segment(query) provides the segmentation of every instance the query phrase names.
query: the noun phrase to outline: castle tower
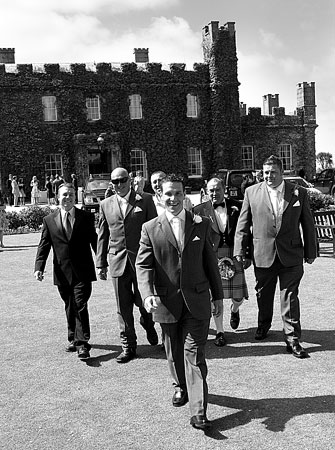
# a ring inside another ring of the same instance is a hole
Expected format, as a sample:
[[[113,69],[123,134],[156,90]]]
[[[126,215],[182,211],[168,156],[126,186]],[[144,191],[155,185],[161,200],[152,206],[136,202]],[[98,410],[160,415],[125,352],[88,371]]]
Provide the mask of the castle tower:
[[[135,60],[136,63],[148,63],[149,61],[149,49],[147,48],[134,48]]]
[[[263,115],[273,115],[273,108],[278,108],[279,106],[279,95],[277,94],[268,94],[263,96]]]
[[[213,21],[203,28],[202,35],[202,42],[204,61],[209,65],[210,87],[211,91],[212,131],[213,159],[212,170],[215,171],[219,168],[233,168],[241,166],[241,130],[240,119],[239,84],[237,76],[237,63],[235,29],[235,22],[229,22],[220,27],[218,21]]]
[[[304,111],[304,115],[305,119],[310,120],[316,120],[316,115],[315,92],[315,83],[313,82],[310,83],[305,82],[297,84],[297,108],[300,109],[300,108]]]
[[[0,48],[0,64],[15,64],[15,48]]]

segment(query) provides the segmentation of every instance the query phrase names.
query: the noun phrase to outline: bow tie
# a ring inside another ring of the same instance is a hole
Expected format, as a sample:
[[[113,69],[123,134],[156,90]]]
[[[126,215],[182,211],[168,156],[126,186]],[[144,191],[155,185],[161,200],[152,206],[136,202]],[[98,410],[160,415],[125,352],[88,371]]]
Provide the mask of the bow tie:
[[[215,204],[213,205],[214,209],[215,209],[221,206],[222,207],[224,208],[225,206],[225,202],[221,202],[223,203]]]

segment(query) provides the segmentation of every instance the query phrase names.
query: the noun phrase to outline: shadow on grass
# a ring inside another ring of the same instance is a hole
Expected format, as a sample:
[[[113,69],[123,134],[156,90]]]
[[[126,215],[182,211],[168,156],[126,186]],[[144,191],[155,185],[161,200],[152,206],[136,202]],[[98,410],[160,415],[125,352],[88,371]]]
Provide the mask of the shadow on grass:
[[[108,345],[92,344],[92,349],[98,349],[110,351],[109,353],[94,357],[84,360],[88,366],[96,367],[100,367],[102,365],[101,363],[109,361],[116,358],[122,350],[121,345]],[[137,358],[142,359],[166,359],[165,352],[160,345],[155,346],[147,345],[139,345],[137,348]]]
[[[274,432],[283,432],[287,423],[293,418],[298,416],[316,414],[326,414],[335,413],[335,396],[331,395],[297,398],[273,398],[254,400],[209,394],[209,403],[223,407],[238,410],[230,415],[213,420],[213,430],[206,435],[218,440],[227,439],[220,432],[249,424],[252,420],[261,419],[267,430]]]
[[[254,340],[254,333],[255,329],[248,329],[237,332],[229,333],[225,332],[226,339],[228,345],[221,347],[216,347],[213,340],[209,338],[206,349],[206,359],[232,358],[275,355],[280,354],[287,354],[282,331],[270,330],[266,339],[260,342]],[[334,330],[303,330],[303,345],[310,354],[322,351],[334,351],[335,347]]]
[[[23,245],[15,246],[7,245],[1,250],[8,251],[14,251],[27,249],[36,247],[37,249],[38,245],[39,244],[34,244],[30,245]]]

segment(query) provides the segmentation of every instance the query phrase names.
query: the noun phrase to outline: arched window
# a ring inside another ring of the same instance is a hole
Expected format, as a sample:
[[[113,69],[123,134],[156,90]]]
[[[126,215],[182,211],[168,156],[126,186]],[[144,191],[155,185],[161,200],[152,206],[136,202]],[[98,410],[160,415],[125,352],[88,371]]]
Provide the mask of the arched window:
[[[199,115],[199,104],[197,95],[189,94],[187,94],[187,117],[193,118],[197,118]]]
[[[129,107],[130,119],[142,119],[142,111],[141,96],[138,94],[134,94],[129,96]]]
[[[142,176],[146,179],[148,179],[147,166],[147,161],[146,152],[140,149],[136,148],[131,150],[130,169],[130,171],[136,174],[136,172],[141,172]]]
[[[47,95],[49,96],[43,96],[42,99],[44,121],[48,122],[57,121],[57,114],[56,97],[51,95]]]

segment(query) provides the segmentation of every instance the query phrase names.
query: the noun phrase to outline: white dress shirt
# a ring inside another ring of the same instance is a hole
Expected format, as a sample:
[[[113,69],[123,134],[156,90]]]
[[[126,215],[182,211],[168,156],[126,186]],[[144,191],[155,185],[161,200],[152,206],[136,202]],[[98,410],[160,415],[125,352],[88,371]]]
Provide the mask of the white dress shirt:
[[[177,215],[176,216],[171,213],[167,211],[166,212],[166,216],[171,226],[173,232],[175,236],[177,242],[180,249],[181,250],[183,249],[184,241],[184,232],[185,228],[186,214],[184,209],[182,209],[182,211]],[[175,221],[176,217],[178,221]]]
[[[129,197],[130,197],[131,190],[130,189],[126,196],[122,197],[118,195],[117,196],[117,197],[123,217],[125,217],[129,201]]]

